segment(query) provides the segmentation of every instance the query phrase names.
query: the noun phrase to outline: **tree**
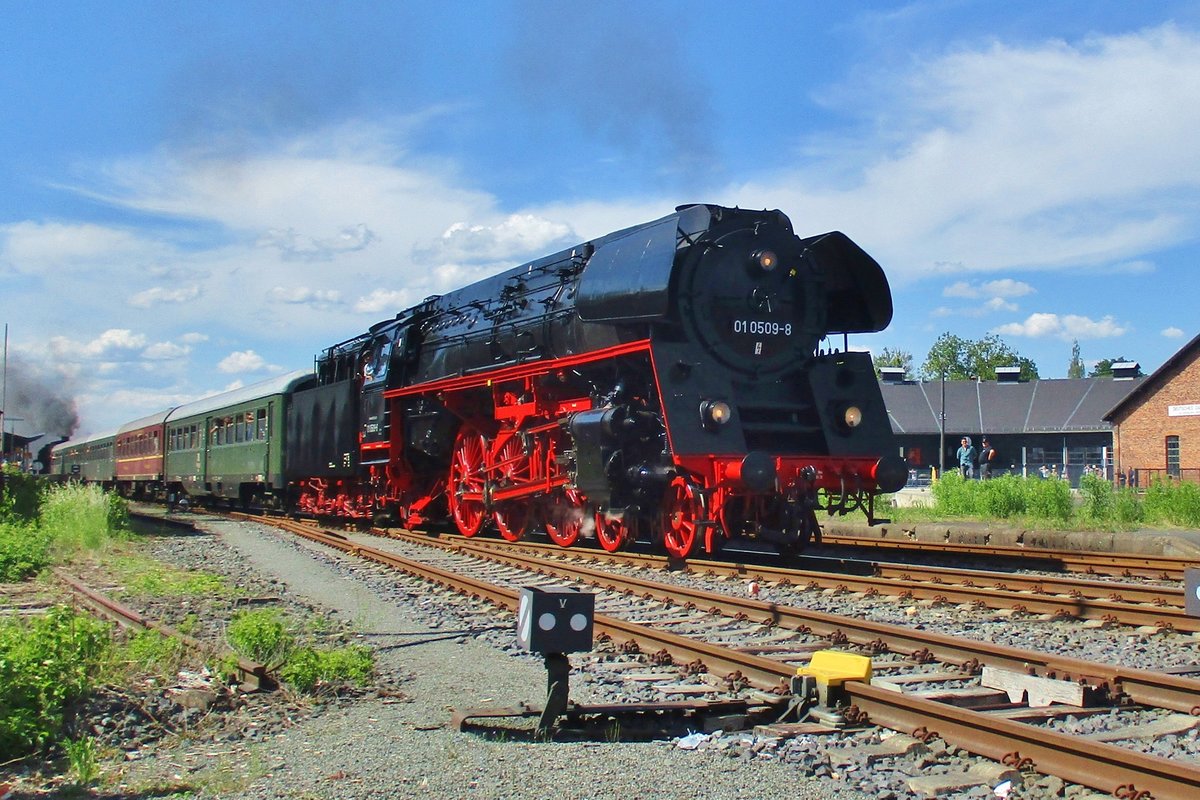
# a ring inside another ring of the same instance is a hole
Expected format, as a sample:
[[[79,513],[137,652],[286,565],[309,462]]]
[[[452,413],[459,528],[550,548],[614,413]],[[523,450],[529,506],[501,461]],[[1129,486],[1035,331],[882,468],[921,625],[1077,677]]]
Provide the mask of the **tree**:
[[[913,358],[910,352],[885,347],[878,354],[873,357],[873,362],[877,378],[881,377],[881,367],[903,367],[906,380],[913,372]]]
[[[978,340],[964,339],[946,331],[934,342],[920,373],[925,380],[938,379],[944,372],[948,380],[968,380],[976,377],[983,380],[996,380],[996,367],[1009,366],[1019,366],[1021,379],[1028,380],[1038,378],[1038,369],[1033,361],[1022,356],[998,336],[989,334]]]
[[[1120,363],[1128,363],[1128,360],[1123,356],[1111,359],[1102,359],[1096,363],[1089,376],[1090,377],[1112,377],[1113,373],[1113,364]],[[1139,366],[1135,373],[1134,377],[1139,377],[1144,374]]]
[[[1067,377],[1072,379],[1079,378],[1083,378],[1085,374],[1085,369],[1081,357],[1081,350],[1077,338],[1073,343],[1071,357],[1067,371]]]

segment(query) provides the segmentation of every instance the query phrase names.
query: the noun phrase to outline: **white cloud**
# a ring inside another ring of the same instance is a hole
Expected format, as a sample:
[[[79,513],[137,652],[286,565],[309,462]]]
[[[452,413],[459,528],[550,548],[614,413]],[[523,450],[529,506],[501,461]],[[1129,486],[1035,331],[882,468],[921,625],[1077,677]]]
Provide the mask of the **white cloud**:
[[[513,214],[495,224],[470,224],[458,221],[445,230],[440,239],[417,251],[418,260],[429,263],[439,263],[465,261],[519,261],[529,257],[544,254],[574,244],[576,239],[570,226],[533,214]]]
[[[993,297],[983,304],[986,309],[990,311],[1002,311],[1013,312],[1018,309],[1017,304],[1009,302],[1002,297]]]
[[[377,289],[369,295],[358,299],[354,305],[354,311],[361,313],[395,313],[413,305],[413,294],[406,289],[397,290]]]
[[[18,272],[39,273],[48,269],[63,269],[78,265],[93,265],[98,263],[139,261],[155,257],[163,252],[161,246],[135,232],[85,223],[76,224],[55,222],[49,223],[26,221],[0,227],[0,259],[14,266]]]
[[[813,230],[844,229],[889,268],[889,278],[902,279],[936,273],[936,264],[960,264],[964,270],[982,272],[1011,268],[1053,268],[1109,264],[1188,239],[1200,224],[1200,203],[1193,202],[1200,185],[1200,151],[1191,145],[1200,123],[1200,36],[1169,25],[1125,35],[1090,38],[1076,45],[1058,41],[961,49],[925,62],[906,84],[864,76],[890,92],[864,104],[862,95],[873,91],[871,83],[853,84],[822,99],[834,108],[868,107],[877,115],[863,127],[885,133],[859,142],[809,141],[807,150],[847,159],[844,167],[824,165],[818,170],[777,171],[777,178],[730,188],[728,201],[783,207]],[[856,184],[831,189],[828,174],[859,174]]]
[[[187,356],[191,351],[190,347],[169,342],[160,342],[151,345],[141,352],[142,358],[154,361],[176,360]]]
[[[281,286],[273,286],[269,292],[270,298],[280,303],[300,305],[308,305],[316,307],[323,307],[341,303],[341,292],[337,290],[328,290],[314,289],[304,286],[287,287]]]
[[[259,246],[277,248],[285,260],[322,261],[332,260],[337,254],[363,250],[379,238],[364,224],[360,223],[342,229],[337,235],[323,238],[303,235],[290,228],[286,230],[270,230],[261,236],[258,242]]]
[[[48,348],[53,358],[64,361],[77,361],[83,359],[110,359],[125,354],[130,355],[146,346],[147,340],[146,335],[135,333],[128,329],[108,329],[93,340],[85,342],[78,342],[62,336],[56,336],[49,339]]]
[[[194,284],[188,286],[172,289],[160,287],[155,287],[135,294],[128,299],[128,304],[138,308],[150,308],[157,305],[185,303],[197,299],[201,294],[201,288]]]
[[[1021,297],[1035,292],[1034,288],[1027,283],[1006,278],[997,280],[983,282],[976,284],[965,281],[958,281],[943,289],[943,296],[972,299],[983,298],[1010,298]]]
[[[1185,334],[1183,330],[1175,326],[1171,326],[1161,330],[1161,335],[1167,338],[1175,339],[1183,337]]]
[[[1032,338],[1056,337],[1065,341],[1110,338],[1122,336],[1130,329],[1126,326],[1116,323],[1111,314],[1098,321],[1079,315],[1060,315],[1052,313],[1033,313],[1023,322],[1015,322],[996,327],[995,332],[1004,335],[1020,336]]]
[[[231,374],[261,371],[270,368],[264,358],[251,349],[244,351],[236,351],[228,355],[218,363],[217,367],[221,372]]]

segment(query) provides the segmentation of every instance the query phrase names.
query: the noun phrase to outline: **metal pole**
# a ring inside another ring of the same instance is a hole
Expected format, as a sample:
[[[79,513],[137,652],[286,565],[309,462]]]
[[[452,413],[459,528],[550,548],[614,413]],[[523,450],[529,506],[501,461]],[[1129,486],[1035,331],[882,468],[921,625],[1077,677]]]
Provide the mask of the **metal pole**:
[[[944,477],[945,471],[945,455],[946,451],[945,444],[945,389],[946,373],[944,369],[941,372],[941,402],[939,420],[939,475]]]
[[[4,434],[6,405],[7,383],[7,354],[8,332],[8,324],[5,322],[4,329],[3,354],[3,365],[2,372],[3,382],[0,388],[0,460],[4,460],[7,453]]]

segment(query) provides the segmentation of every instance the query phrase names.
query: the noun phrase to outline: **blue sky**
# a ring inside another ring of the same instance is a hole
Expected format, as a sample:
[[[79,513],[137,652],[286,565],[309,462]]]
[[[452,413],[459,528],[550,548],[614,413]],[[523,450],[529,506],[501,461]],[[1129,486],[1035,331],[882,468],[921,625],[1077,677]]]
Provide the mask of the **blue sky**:
[[[856,348],[909,350],[918,366],[944,330],[972,339],[996,332],[1049,377],[1064,377],[1074,338],[1087,362],[1124,355],[1153,370],[1198,331],[1200,203],[1200,4],[1164,2],[665,3],[453,2],[446,4],[242,2],[6,2],[0,12],[0,320],[9,324],[9,412],[27,432],[55,427],[36,390],[51,387],[78,408],[80,433],[94,432],[181,402],[312,364],[314,353],[423,298],[564,246],[698,202],[785,210],[801,235],[842,229],[881,262],[892,281],[896,314],[887,332],[852,339]]]

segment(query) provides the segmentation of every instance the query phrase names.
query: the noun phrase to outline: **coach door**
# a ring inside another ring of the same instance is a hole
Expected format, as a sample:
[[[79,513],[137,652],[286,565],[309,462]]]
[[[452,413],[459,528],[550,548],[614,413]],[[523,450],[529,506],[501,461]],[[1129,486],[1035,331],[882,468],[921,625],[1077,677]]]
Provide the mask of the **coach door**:
[[[210,480],[208,465],[211,461],[211,452],[216,434],[216,420],[211,416],[205,418],[204,428],[201,434],[203,438],[202,446],[199,452],[199,466],[201,479],[205,492],[211,493],[214,489]]]

